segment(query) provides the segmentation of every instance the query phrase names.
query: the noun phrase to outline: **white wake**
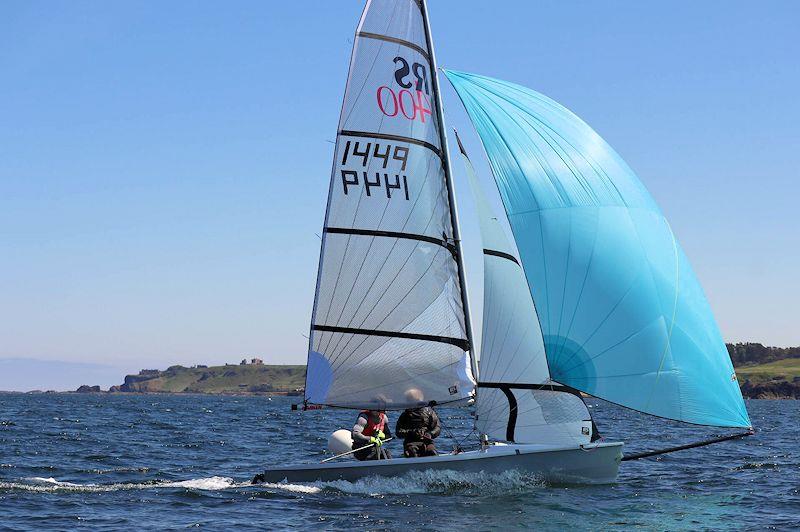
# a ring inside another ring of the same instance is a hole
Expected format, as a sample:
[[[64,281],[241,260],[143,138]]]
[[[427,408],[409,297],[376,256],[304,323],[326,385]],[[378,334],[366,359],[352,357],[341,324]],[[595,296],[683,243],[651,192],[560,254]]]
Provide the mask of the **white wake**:
[[[0,481],[0,490],[15,490],[39,492],[106,492],[126,490],[144,490],[164,488],[178,488],[214,491],[249,486],[250,482],[236,483],[232,478],[226,477],[213,476],[213,477],[202,478],[179,481],[159,481],[140,483],[128,483],[96,484],[92,483],[80,484],[57,480],[53,478],[33,477],[16,482]]]
[[[434,471],[412,471],[400,477],[369,477],[352,482],[343,480],[294,484],[286,483],[264,483],[253,485],[248,481],[238,482],[229,477],[216,476],[178,481],[156,481],[139,483],[83,484],[61,481],[54,478],[33,477],[14,482],[0,481],[0,490],[42,492],[68,492],[97,493],[130,490],[181,489],[209,491],[218,491],[232,489],[247,489],[306,494],[315,494],[328,491],[371,496],[407,494],[492,493],[519,493],[541,488],[546,485],[539,477],[510,470],[500,474],[487,474],[476,472]]]

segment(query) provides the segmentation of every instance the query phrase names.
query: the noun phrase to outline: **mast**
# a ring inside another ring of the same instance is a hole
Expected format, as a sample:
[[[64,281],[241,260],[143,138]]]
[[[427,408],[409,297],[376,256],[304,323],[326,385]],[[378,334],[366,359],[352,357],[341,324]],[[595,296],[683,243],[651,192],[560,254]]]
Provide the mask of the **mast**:
[[[438,67],[436,61],[430,26],[426,0],[418,0],[421,9],[426,40],[430,56],[432,90],[435,98],[437,119],[439,124],[440,143],[442,150],[442,160],[449,200],[451,221],[457,254],[458,273],[462,302],[464,309],[465,325],[469,346],[470,360],[473,377],[478,381],[478,370],[476,362],[474,337],[472,327],[466,278],[464,271],[463,254],[457,209],[449,150],[438,79]],[[477,397],[477,385],[475,391]]]

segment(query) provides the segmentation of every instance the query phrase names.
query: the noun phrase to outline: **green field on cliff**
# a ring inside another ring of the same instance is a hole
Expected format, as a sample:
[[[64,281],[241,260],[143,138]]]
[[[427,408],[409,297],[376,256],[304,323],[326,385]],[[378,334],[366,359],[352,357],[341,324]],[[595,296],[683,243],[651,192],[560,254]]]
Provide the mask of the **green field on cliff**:
[[[748,366],[736,367],[736,373],[740,381],[748,379],[755,383],[757,383],[779,379],[790,381],[797,377],[800,377],[800,358],[789,358],[763,364]]]
[[[279,365],[247,364],[188,368],[180,366],[175,366],[159,372],[127,376],[121,391],[142,392],[182,392],[193,393],[290,392],[304,386],[306,365]]]

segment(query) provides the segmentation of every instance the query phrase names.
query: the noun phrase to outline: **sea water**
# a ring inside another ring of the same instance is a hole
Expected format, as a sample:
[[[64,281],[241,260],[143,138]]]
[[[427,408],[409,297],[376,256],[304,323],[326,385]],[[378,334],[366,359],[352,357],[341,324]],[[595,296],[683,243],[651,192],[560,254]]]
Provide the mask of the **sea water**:
[[[746,401],[757,435],[748,438],[622,464],[618,483],[604,486],[550,486],[534,476],[510,472],[500,475],[422,472],[398,478],[294,484],[249,485],[253,475],[271,465],[320,461],[330,432],[353,425],[356,412],[341,410],[291,411],[292,398],[154,395],[0,394],[0,529],[72,528],[115,529],[134,526],[149,528],[205,528],[410,529],[609,529],[635,527],[647,530],[694,529],[790,529],[800,527],[800,401]],[[607,403],[590,400],[591,410],[606,441],[625,440],[627,453],[672,446],[718,435],[729,431],[682,425],[623,410]],[[469,409],[440,409],[445,429],[438,441],[439,450],[449,450],[457,440],[467,447],[476,444]],[[399,456],[399,441],[387,444]]]

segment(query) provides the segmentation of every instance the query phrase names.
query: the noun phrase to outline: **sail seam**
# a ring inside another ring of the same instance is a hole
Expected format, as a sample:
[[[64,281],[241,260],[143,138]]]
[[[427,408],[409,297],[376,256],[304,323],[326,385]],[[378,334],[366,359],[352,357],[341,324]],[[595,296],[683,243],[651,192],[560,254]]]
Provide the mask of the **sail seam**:
[[[510,254],[495,250],[483,248],[483,252],[484,254],[498,257],[506,259],[511,261],[515,263],[519,266],[520,265],[516,257]]]
[[[458,347],[465,351],[469,350],[469,342],[465,339],[442,336],[412,333],[390,331],[371,329],[366,329],[319,325],[315,324],[311,329],[323,332],[332,332],[337,333],[352,334],[410,339],[437,342],[450,344]]]
[[[421,47],[413,43],[406,40],[375,33],[359,31],[355,36],[366,38],[379,40],[401,45],[414,50],[424,57],[430,64],[430,58],[428,52]]]
[[[381,139],[386,140],[392,140],[402,142],[406,142],[424,147],[434,152],[437,156],[441,157],[441,152],[439,148],[432,144],[425,141],[410,137],[399,135],[375,132],[369,132],[349,130],[339,130],[339,135],[345,136],[364,137]]]

